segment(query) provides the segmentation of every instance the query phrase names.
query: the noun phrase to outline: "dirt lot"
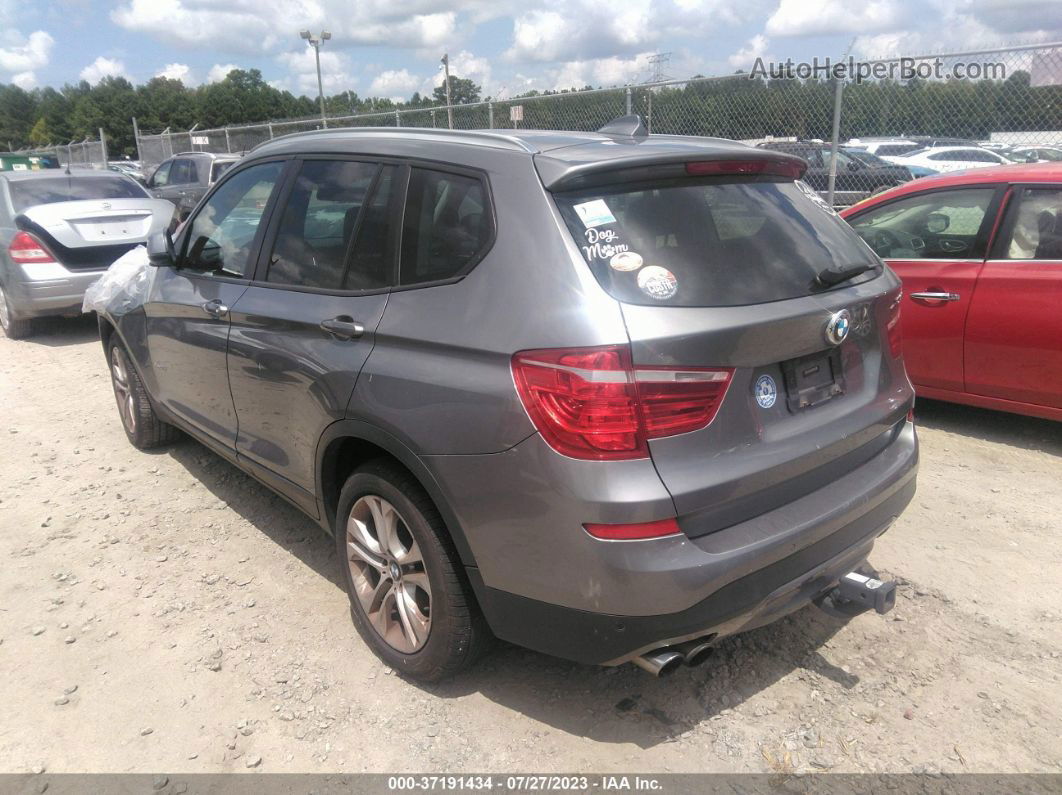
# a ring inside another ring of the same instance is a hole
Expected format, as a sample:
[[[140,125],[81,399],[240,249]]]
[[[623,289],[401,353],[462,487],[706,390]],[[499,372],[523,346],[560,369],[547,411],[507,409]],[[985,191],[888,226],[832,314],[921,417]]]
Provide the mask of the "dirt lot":
[[[332,544],[308,519],[199,445],[187,440],[154,455],[134,451],[121,431],[93,324],[58,320],[27,343],[0,338],[0,680],[0,772],[49,771],[550,771],[1062,771],[1062,425],[925,401],[918,409],[923,455],[918,496],[907,513],[880,541],[870,562],[904,584],[890,616],[864,615],[846,624],[808,608],[779,623],[724,643],[707,665],[658,681],[636,668],[590,669],[503,645],[458,680],[428,688],[406,682],[381,665],[352,632]]]

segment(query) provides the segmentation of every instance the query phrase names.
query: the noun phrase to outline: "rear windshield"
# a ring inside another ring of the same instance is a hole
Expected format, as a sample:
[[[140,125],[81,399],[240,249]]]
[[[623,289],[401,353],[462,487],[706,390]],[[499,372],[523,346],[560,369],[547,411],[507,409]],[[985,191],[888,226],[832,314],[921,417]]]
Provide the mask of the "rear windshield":
[[[635,188],[631,186],[557,195],[558,206],[585,259],[602,287],[618,300],[632,304],[684,306],[738,306],[795,298],[814,293],[813,280],[822,269],[840,269],[864,263],[875,270],[844,283],[842,287],[875,277],[881,262],[838,215],[806,183],[752,178],[728,183],[685,180]]]
[[[16,214],[37,205],[80,200],[134,198],[144,198],[149,195],[136,183],[128,178],[115,175],[114,177],[88,177],[66,176],[14,181],[9,182],[12,201]]]
[[[233,165],[236,161],[215,161],[212,165],[210,179],[211,183],[215,182],[227,169]]]

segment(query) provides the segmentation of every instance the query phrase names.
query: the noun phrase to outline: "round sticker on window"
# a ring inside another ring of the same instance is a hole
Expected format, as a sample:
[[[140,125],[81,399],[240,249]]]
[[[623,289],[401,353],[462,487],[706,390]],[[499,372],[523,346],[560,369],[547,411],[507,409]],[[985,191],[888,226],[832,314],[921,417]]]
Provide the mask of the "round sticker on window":
[[[773,407],[777,398],[777,388],[776,383],[770,375],[763,374],[756,380],[754,388],[754,393],[756,401],[761,408],[767,409]]]
[[[676,277],[668,270],[659,266],[648,266],[638,272],[637,280],[639,288],[650,297],[657,300],[667,300],[673,297],[677,292],[678,287]]]
[[[610,259],[609,264],[612,269],[617,271],[626,272],[635,271],[641,268],[644,262],[642,256],[635,252],[625,251],[616,254]]]

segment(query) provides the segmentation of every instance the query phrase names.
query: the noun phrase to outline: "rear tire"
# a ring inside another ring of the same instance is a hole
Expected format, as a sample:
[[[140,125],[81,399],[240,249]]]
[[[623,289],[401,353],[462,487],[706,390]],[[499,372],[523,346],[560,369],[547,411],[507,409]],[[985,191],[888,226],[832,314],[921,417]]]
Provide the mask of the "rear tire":
[[[386,460],[376,460],[359,467],[346,481],[338,502],[335,532],[338,556],[350,600],[352,620],[363,640],[383,662],[411,679],[433,683],[453,675],[472,664],[489,644],[490,634],[462,570],[462,566],[441,517],[428,495],[409,473]]]
[[[108,362],[110,366],[112,385],[123,429],[131,444],[138,449],[150,449],[170,443],[178,439],[180,435],[178,429],[160,419],[152,406],[138,374],[120,342],[113,340],[108,345]]]
[[[0,286],[0,327],[9,339],[16,340],[28,338],[33,330],[31,318],[18,318],[11,307],[1,284]]]

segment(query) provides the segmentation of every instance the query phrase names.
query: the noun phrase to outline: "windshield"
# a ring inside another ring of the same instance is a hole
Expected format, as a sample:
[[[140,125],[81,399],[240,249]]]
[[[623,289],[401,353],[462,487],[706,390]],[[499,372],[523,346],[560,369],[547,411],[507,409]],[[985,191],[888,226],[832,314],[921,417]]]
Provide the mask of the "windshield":
[[[840,269],[863,264],[877,270],[881,262],[810,186],[803,183],[751,178],[733,182],[679,180],[637,187],[628,186],[557,195],[558,206],[584,258],[603,288],[618,300],[634,304],[684,306],[738,306],[793,298],[812,294],[815,276],[824,269]],[[872,273],[848,284],[875,277]]]
[[[112,177],[90,177],[62,176],[14,181],[9,182],[12,201],[16,214],[34,206],[59,202],[100,199],[147,198],[147,192],[131,179],[116,175]]]

